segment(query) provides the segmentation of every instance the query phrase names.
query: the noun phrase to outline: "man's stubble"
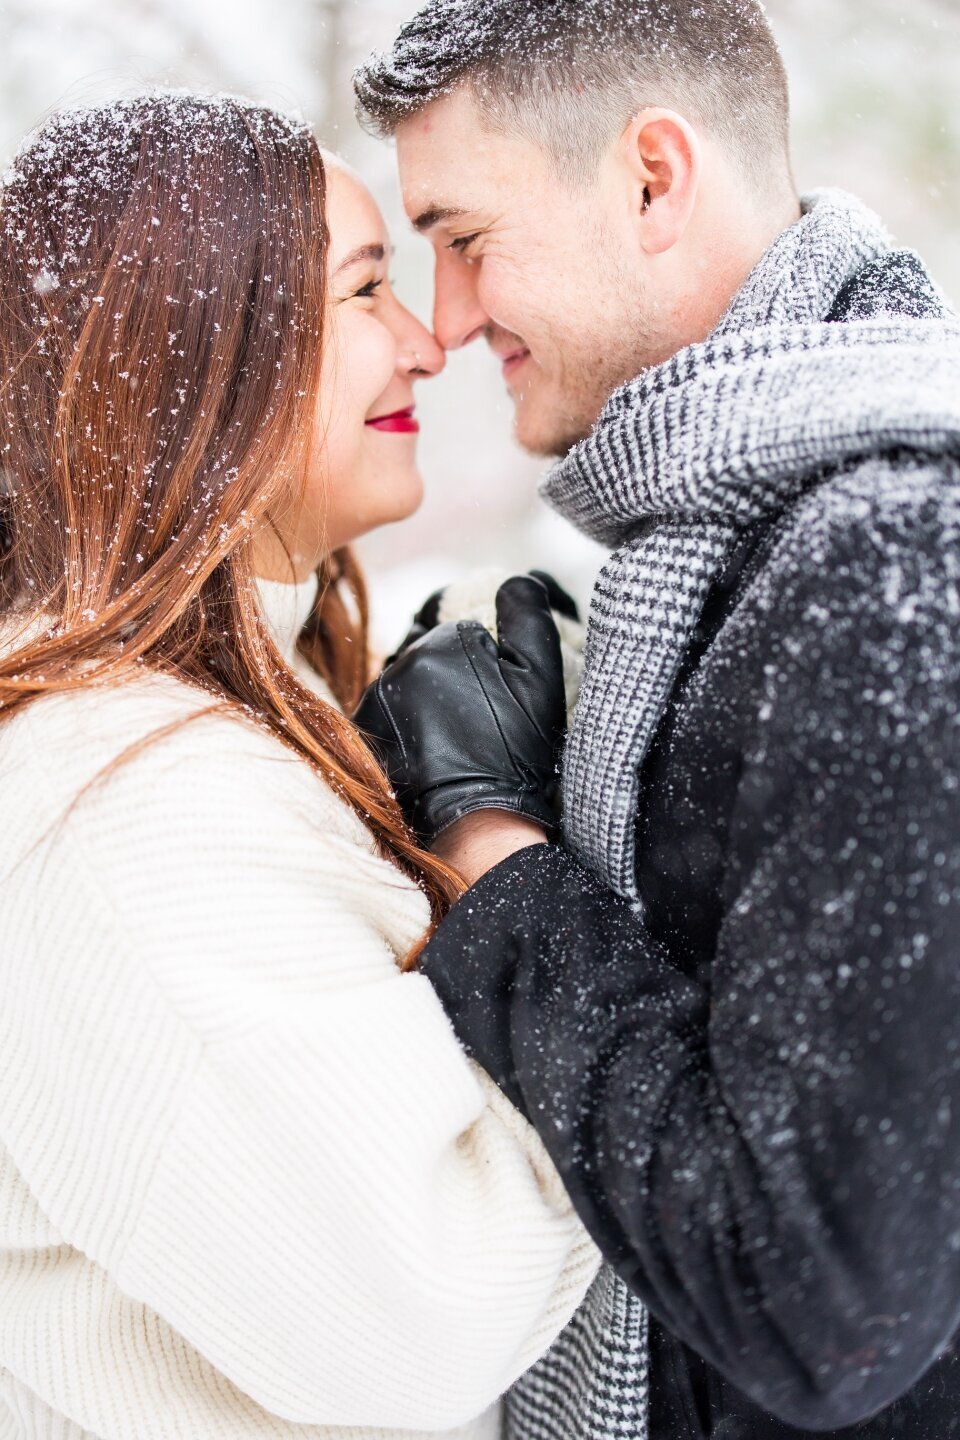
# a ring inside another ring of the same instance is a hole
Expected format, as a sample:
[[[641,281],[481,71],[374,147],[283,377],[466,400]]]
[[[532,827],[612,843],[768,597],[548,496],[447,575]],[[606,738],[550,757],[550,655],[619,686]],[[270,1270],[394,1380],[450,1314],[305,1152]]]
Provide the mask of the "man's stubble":
[[[608,400],[620,388],[637,377],[662,352],[648,298],[635,276],[627,276],[620,266],[610,265],[613,275],[604,283],[605,303],[593,314],[557,334],[550,374],[541,369],[531,385],[528,408],[524,404],[521,384],[516,417],[516,439],[528,453],[544,458],[561,458],[590,434]],[[605,253],[601,244],[595,253]]]

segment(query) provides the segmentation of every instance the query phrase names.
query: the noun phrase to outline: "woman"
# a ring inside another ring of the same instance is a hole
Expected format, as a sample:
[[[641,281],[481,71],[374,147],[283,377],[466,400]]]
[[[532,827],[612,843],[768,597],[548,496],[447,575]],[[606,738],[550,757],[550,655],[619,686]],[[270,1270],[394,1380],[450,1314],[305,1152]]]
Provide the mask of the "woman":
[[[578,1305],[597,1263],[535,1135],[460,1051],[429,985],[412,967],[426,930],[459,892],[458,876],[418,848],[381,774],[345,715],[366,682],[363,588],[347,543],[417,508],[413,381],[442,369],[438,346],[390,292],[387,235],[372,199],[343,168],[327,168],[304,127],[234,100],[164,95],[55,117],[22,150],[0,196],[0,408],[4,451],[0,751],[0,1433],[10,1437],[351,1436],[449,1432],[486,1439],[500,1433],[496,1397],[545,1349]]]

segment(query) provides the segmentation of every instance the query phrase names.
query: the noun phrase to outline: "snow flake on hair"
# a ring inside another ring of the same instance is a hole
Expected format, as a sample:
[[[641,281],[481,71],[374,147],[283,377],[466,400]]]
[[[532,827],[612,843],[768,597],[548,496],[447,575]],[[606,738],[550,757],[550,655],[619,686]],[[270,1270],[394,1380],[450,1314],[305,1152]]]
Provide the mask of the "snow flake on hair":
[[[381,97],[388,95],[397,109],[413,112],[423,104],[424,98],[449,91],[482,55],[489,24],[484,23],[485,12],[470,0],[432,0],[402,26],[391,49],[374,55],[353,76],[360,111],[376,112]]]
[[[582,164],[592,167],[599,147],[635,112],[638,93],[656,96],[656,102],[687,109],[729,143],[743,144],[763,160],[786,140],[787,90],[781,57],[759,0],[713,0],[698,6],[683,0],[431,0],[401,28],[390,50],[373,56],[353,76],[360,122],[381,135],[392,133],[398,125],[462,83],[470,82],[495,124],[517,119],[539,137],[552,127],[566,138],[573,113],[582,136]],[[552,104],[566,113],[549,117]]]
[[[181,159],[194,163],[198,157],[213,154],[225,129],[232,130],[242,150],[254,159],[258,143],[301,144],[310,131],[301,119],[257,107],[240,97],[227,94],[201,94],[184,90],[159,90],[94,106],[80,106],[57,111],[27,136],[3,177],[0,189],[0,230],[36,276],[33,285],[40,296],[62,285],[66,271],[89,268],[105,216],[116,218],[135,186],[145,131],[162,131],[167,142],[165,162],[174,175]],[[76,275],[71,283],[82,284],[83,275]]]

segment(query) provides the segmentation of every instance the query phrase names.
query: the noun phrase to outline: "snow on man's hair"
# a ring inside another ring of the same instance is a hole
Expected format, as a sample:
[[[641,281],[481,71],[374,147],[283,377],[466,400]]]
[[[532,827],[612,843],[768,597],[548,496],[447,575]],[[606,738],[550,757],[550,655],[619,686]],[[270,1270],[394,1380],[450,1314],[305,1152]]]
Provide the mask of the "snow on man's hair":
[[[785,68],[761,0],[544,0],[431,0],[402,27],[390,51],[372,56],[354,75],[358,115],[365,127],[388,136],[403,122],[460,85],[469,83],[486,122],[494,129],[522,134],[547,149],[563,176],[587,180],[614,135],[641,109],[654,104],[674,109],[702,125],[741,157],[747,175],[761,187],[773,176],[779,179],[788,163],[789,98]]]

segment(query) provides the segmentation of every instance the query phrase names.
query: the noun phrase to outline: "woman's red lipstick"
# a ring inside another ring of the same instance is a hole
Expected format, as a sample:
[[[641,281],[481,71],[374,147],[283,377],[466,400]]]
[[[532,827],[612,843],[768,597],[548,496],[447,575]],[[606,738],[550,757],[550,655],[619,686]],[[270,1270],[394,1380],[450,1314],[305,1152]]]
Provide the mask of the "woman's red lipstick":
[[[419,423],[415,418],[414,411],[415,407],[410,407],[386,415],[373,418],[367,421],[366,425],[386,433],[418,433],[420,428]]]

